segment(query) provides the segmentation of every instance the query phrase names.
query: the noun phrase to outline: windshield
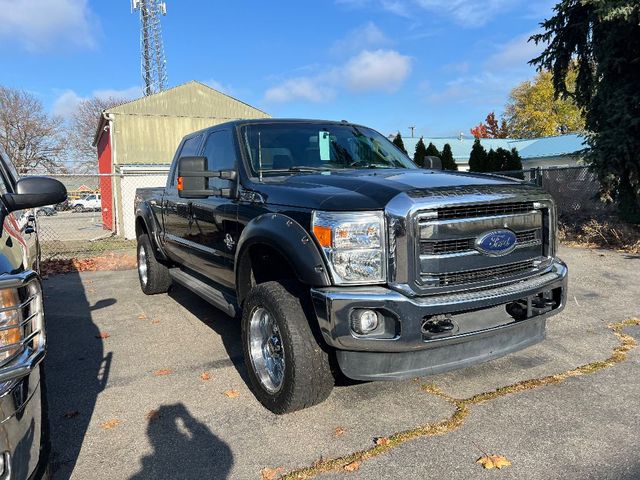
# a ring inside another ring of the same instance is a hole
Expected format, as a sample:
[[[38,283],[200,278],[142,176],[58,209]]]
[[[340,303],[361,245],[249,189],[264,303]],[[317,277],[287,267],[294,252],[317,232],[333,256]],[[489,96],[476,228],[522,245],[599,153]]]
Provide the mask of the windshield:
[[[410,159],[384,136],[370,129],[351,125],[312,123],[261,123],[241,126],[241,137],[244,142],[253,176],[279,175],[302,172],[329,171],[348,169],[381,169],[396,168],[413,169],[417,168]]]

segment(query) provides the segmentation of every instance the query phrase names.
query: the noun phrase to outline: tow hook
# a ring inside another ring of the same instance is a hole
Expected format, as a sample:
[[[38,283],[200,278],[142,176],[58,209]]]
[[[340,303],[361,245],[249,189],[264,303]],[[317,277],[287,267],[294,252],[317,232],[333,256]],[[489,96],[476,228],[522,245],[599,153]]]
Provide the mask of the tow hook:
[[[438,315],[429,317],[424,320],[422,326],[422,333],[431,336],[435,335],[448,334],[452,333],[456,329],[456,325],[453,322],[450,315]]]

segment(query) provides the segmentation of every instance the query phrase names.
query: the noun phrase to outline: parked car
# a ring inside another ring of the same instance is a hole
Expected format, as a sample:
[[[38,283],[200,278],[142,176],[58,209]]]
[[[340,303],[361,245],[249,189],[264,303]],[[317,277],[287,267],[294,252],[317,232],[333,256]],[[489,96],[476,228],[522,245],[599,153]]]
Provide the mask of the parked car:
[[[55,206],[49,205],[50,206],[45,206],[35,209],[35,212],[37,216],[52,216],[57,214],[57,210],[56,210]]]
[[[542,341],[547,319],[565,307],[567,267],[556,255],[556,213],[552,197],[540,189],[505,177],[421,169],[384,136],[369,128],[344,122],[269,119],[234,121],[187,135],[177,149],[165,188],[137,189],[135,205],[139,279],[144,294],[165,293],[174,281],[187,287],[229,315],[240,317],[244,357],[252,390],[262,404],[277,414],[318,404],[328,396],[334,384],[331,356],[345,376],[359,380],[391,380],[432,374],[489,360]]]
[[[58,212],[70,210],[71,208],[71,203],[68,198],[66,200],[55,205],[55,208]]]
[[[101,210],[101,194],[92,194],[80,199],[74,201],[71,206],[72,209],[77,212],[80,212]]]
[[[19,480],[49,478],[49,452],[50,448],[46,397],[42,363],[45,353],[45,328],[41,280],[39,273],[39,246],[34,217],[28,210],[60,202],[66,197],[65,187],[57,180],[41,177],[28,177],[19,179],[16,170],[0,147],[0,378],[0,479]]]

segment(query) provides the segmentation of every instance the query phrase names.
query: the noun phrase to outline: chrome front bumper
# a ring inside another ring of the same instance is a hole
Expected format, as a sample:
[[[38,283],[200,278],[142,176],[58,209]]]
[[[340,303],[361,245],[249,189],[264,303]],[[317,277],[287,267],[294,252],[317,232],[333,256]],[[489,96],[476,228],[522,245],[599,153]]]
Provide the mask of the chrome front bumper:
[[[326,288],[312,289],[311,294],[316,315],[325,341],[337,350],[337,359],[346,376],[356,379],[395,379],[436,373],[492,359],[536,343],[544,338],[546,319],[562,310],[565,304],[567,283],[567,266],[559,260],[555,260],[545,272],[527,279],[495,288],[430,296],[410,297],[384,287]],[[393,318],[400,326],[391,338],[369,338],[354,334],[349,326],[352,310],[361,308],[378,310]],[[506,305],[533,298],[546,291],[556,300],[552,309],[543,313],[528,312],[525,318],[517,320],[504,314]],[[422,329],[425,318],[443,314],[452,315],[459,330],[448,335],[426,337]],[[499,313],[505,315],[505,320],[496,320]]]

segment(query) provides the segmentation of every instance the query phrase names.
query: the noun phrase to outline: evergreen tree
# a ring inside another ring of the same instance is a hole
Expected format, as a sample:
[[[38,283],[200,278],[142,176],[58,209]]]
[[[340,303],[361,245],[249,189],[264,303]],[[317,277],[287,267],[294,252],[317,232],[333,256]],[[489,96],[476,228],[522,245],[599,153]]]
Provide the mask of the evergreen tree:
[[[444,170],[458,170],[458,167],[453,157],[451,147],[448,143],[444,145],[441,157],[442,162],[442,166]]]
[[[420,167],[424,167],[424,158],[427,154],[427,150],[424,143],[422,136],[417,143],[415,149],[414,155],[413,157],[414,163]]]
[[[585,113],[586,129],[590,133],[586,138],[589,148],[586,158],[600,179],[603,196],[617,200],[620,214],[627,220],[640,223],[640,104],[640,69],[637,62],[640,57],[640,2],[636,0],[560,0],[554,8],[554,16],[542,23],[543,33],[534,35],[532,39],[546,47],[541,55],[531,61],[541,70],[551,72],[555,94],[561,98],[571,98]],[[574,89],[570,86],[571,72],[576,72]]]
[[[522,161],[520,156],[516,148],[512,148],[510,152],[506,163],[503,169],[506,171],[515,171],[523,169]]]
[[[394,144],[401,150],[406,154],[408,153],[404,145],[400,132],[398,132],[392,142]]]
[[[509,170],[508,166],[511,158],[511,151],[501,148],[496,149],[496,163],[490,166],[494,172],[505,171]]]
[[[499,153],[491,148],[488,153],[486,159],[482,172],[495,172],[500,170],[500,164],[501,160],[502,152]],[[500,150],[504,152],[504,149],[498,149]]]
[[[473,145],[470,155],[469,162],[469,167],[470,171],[475,172],[480,172],[485,171],[487,160],[487,153],[486,151],[480,142],[479,138],[476,138]]]
[[[426,150],[426,155],[429,156],[434,156],[440,158],[441,158],[441,154],[435,146],[430,142]]]

